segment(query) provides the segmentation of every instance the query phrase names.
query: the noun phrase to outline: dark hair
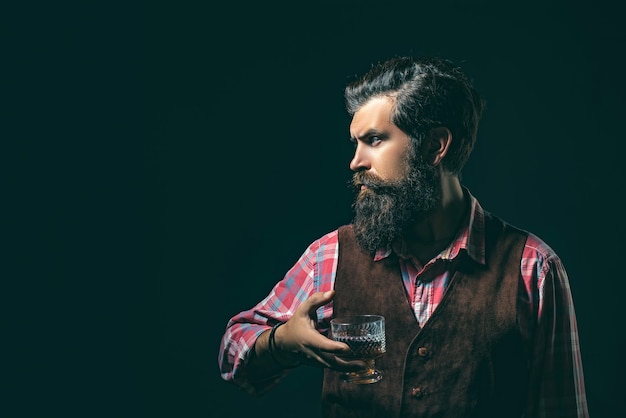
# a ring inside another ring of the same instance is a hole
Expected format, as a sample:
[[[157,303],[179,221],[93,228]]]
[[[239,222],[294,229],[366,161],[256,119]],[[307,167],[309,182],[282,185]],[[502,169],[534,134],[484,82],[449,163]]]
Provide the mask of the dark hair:
[[[421,146],[423,139],[433,127],[446,127],[452,132],[452,141],[448,153],[441,163],[446,171],[459,175],[475,144],[478,126],[485,103],[464,73],[450,61],[441,58],[425,57],[420,58],[408,57],[395,57],[389,60],[375,65],[363,76],[347,85],[345,91],[346,109],[352,117],[356,111],[372,98],[381,96],[394,98],[395,106],[392,116],[392,122],[412,138],[417,149]]]

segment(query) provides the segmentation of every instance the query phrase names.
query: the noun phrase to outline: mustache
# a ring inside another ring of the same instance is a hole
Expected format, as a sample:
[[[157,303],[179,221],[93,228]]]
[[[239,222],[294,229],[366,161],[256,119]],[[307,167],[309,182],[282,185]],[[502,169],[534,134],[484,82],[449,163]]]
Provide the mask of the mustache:
[[[363,185],[370,189],[374,190],[378,190],[386,188],[390,186],[389,184],[379,177],[373,174],[362,171],[354,174],[351,182],[352,186],[358,189]]]

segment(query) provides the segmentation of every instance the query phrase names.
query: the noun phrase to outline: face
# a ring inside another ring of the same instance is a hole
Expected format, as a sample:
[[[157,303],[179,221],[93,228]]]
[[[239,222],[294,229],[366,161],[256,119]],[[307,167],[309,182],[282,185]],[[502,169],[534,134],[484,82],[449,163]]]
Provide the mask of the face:
[[[350,127],[351,137],[356,146],[355,154],[350,164],[350,168],[356,172],[366,170],[373,175],[377,176],[383,180],[399,180],[405,176],[407,170],[406,157],[410,142],[410,138],[391,121],[392,116],[393,102],[391,98],[379,97],[371,99],[354,114]]]
[[[440,197],[440,183],[439,172],[431,165],[425,162],[411,142],[411,138],[390,121],[394,102],[389,98],[374,98],[368,102],[355,113],[350,128],[351,137],[357,147],[349,168],[356,172],[353,178],[353,183],[358,192],[354,205],[355,213],[354,225],[356,237],[363,248],[372,253],[378,249],[383,248],[401,235],[409,225],[437,207]]]

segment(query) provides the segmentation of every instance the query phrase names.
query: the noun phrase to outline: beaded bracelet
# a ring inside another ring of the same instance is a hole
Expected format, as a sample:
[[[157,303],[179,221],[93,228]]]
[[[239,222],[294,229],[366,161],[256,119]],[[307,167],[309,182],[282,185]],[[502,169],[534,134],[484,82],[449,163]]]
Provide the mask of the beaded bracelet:
[[[295,365],[286,365],[280,362],[274,352],[276,347],[275,338],[275,333],[278,327],[285,324],[283,322],[279,322],[273,326],[270,332],[268,344],[268,350],[273,360],[280,366],[284,368],[292,368],[296,367],[300,364],[299,360]]]

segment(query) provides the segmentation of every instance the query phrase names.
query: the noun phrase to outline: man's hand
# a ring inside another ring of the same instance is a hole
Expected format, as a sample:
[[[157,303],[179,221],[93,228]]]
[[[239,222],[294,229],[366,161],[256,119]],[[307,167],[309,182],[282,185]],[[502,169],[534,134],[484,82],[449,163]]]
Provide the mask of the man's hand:
[[[365,368],[365,362],[358,360],[345,360],[338,356],[350,352],[348,344],[335,341],[324,336],[316,328],[316,309],[328,303],[333,299],[335,292],[331,290],[326,292],[318,292],[312,295],[302,303],[287,322],[276,330],[274,337],[277,350],[296,354],[306,364],[335,369],[341,371],[357,371]]]

